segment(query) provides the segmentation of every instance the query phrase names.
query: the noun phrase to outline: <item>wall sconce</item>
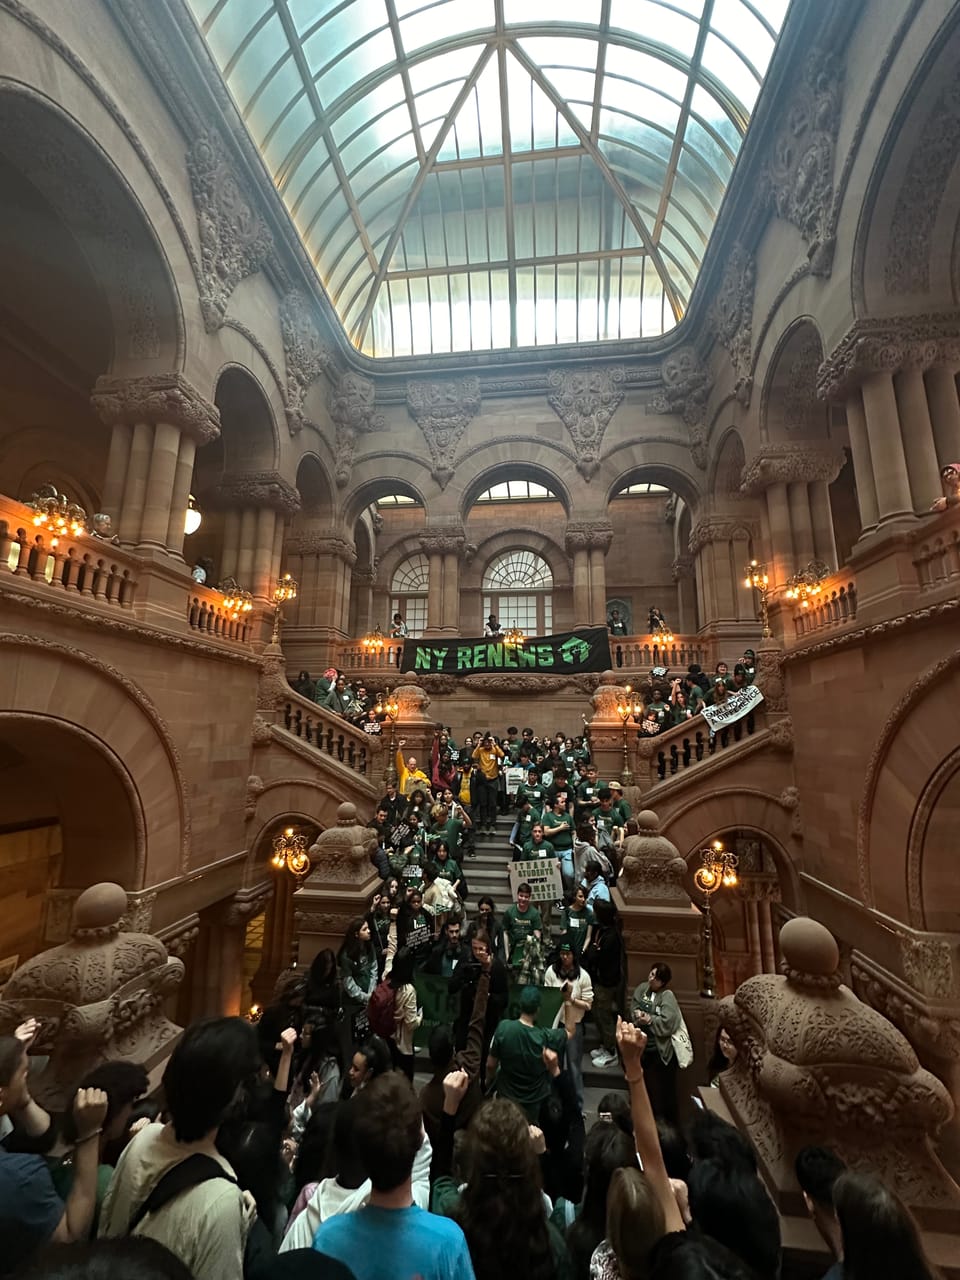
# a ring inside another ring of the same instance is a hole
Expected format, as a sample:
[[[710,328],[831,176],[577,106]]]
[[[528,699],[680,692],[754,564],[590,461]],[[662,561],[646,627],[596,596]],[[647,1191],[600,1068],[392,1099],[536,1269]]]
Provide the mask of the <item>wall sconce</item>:
[[[196,497],[191,493],[188,498],[188,503],[185,515],[184,528],[185,535],[188,536],[196,532],[202,523],[202,514],[196,504]]]

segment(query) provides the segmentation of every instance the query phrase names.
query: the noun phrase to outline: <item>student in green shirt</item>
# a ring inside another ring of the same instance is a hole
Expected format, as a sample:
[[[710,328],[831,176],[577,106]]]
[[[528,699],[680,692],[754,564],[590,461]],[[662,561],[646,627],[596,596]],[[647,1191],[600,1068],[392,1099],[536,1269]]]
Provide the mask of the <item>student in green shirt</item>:
[[[441,840],[446,845],[451,854],[455,856],[462,846],[465,832],[470,823],[465,814],[461,817],[453,817],[448,806],[440,802],[430,809],[431,824],[428,836]]]
[[[567,1045],[568,1031],[562,1027],[553,1028],[536,1026],[536,1019],[540,1009],[541,995],[539,988],[528,986],[523,989],[520,999],[520,1016],[518,1020],[506,1019],[499,1023],[491,1043],[487,1064],[487,1080],[491,1080],[496,1072],[496,1094],[515,1102],[524,1112],[531,1124],[539,1123],[541,1107],[551,1093],[551,1077],[544,1062],[543,1053],[545,1048],[561,1055]]]
[[[524,847],[531,837],[534,824],[540,821],[540,814],[533,807],[528,797],[521,806],[511,832],[510,843],[518,852],[522,852]]]
[[[578,816],[596,811],[599,805],[599,785],[597,765],[587,763],[585,777],[577,786],[575,794]]]
[[[527,937],[535,936],[539,939],[542,935],[542,920],[539,910],[531,904],[532,889],[529,883],[524,882],[518,886],[516,903],[509,906],[503,913],[502,924],[505,955],[507,962],[513,970],[519,969],[522,961]]]
[[[545,858],[555,856],[554,845],[545,839],[543,822],[535,822],[532,826],[530,839],[523,845],[523,852],[526,858]]]
[[[561,933],[560,942],[569,944],[575,957],[579,961],[590,941],[594,919],[593,909],[586,905],[586,893],[582,886],[577,885],[566,896],[565,905],[561,914]]]
[[[519,808],[528,798],[537,817],[541,815],[545,803],[546,789],[541,785],[538,772],[534,766],[528,770],[527,780],[521,783],[517,791],[517,804]]]
[[[623,788],[620,782],[612,780],[607,784],[613,795],[613,807],[620,819],[618,826],[625,827],[627,821],[632,815],[631,807],[623,797]]]
[[[560,861],[560,869],[565,887],[572,888],[574,877],[573,846],[574,825],[559,796],[552,809],[544,818],[544,832]]]
[[[447,845],[442,842],[438,842],[434,858],[439,871],[439,878],[448,881],[452,886],[455,892],[460,895],[463,878],[463,873],[457,861],[450,855]]]

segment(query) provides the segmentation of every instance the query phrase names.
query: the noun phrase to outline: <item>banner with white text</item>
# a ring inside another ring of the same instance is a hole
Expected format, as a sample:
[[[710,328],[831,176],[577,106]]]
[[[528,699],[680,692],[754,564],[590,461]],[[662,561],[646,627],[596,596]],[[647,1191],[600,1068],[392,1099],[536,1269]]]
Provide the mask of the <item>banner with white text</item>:
[[[507,644],[502,637],[451,640],[441,639],[404,640],[401,669],[408,673],[461,675],[490,674],[513,671],[525,674],[571,675],[608,670],[611,664],[608,631],[602,627],[538,637],[528,637],[519,645]]]
[[[744,717],[756,709],[763,700],[762,692],[754,685],[749,685],[744,688],[729,694],[723,702],[713,706],[704,707],[700,713],[707,722],[711,735],[728,725]]]

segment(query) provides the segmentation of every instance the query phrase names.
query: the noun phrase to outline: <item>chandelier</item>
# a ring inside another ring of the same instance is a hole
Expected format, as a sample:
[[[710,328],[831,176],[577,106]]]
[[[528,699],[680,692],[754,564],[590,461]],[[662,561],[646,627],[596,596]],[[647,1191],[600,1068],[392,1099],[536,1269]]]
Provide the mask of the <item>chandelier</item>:
[[[236,580],[232,577],[228,577],[219,585],[218,590],[223,594],[222,604],[225,611],[233,621],[237,621],[243,615],[250,612],[253,607],[253,598],[250,592],[240,587]]]
[[[737,869],[738,857],[726,850],[720,840],[714,840],[710,845],[700,850],[701,864],[696,870],[693,877],[696,886],[703,895],[702,935],[703,939],[703,983],[701,994],[705,999],[715,999],[715,978],[711,903],[713,895],[721,888],[734,888],[738,882]]]
[[[87,514],[82,507],[62,494],[51,484],[45,484],[37,490],[26,505],[34,511],[33,522],[34,526],[48,530],[56,537],[68,535],[78,536],[87,532],[88,520]]]
[[[830,573],[829,567],[824,561],[814,560],[798,571],[789,579],[785,595],[788,600],[799,600],[801,608],[810,608],[810,599],[820,594],[822,590],[822,582]]]
[[[382,653],[386,643],[379,624],[375,625],[375,629],[362,637],[361,644],[365,652],[372,655],[378,655]]]
[[[526,643],[527,638],[523,630],[514,622],[513,626],[507,629],[503,634],[503,642],[506,647],[520,647]]]
[[[274,837],[271,863],[276,870],[288,869],[296,878],[301,878],[309,871],[310,863],[307,848],[307,838],[303,833],[295,831],[293,827],[288,827]]]

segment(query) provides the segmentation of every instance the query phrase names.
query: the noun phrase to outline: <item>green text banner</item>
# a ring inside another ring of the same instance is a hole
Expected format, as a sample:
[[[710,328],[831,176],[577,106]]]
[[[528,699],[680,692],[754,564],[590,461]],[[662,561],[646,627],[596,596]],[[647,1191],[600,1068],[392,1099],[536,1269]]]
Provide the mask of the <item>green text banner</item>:
[[[525,674],[567,675],[608,670],[611,663],[608,634],[605,628],[590,628],[574,632],[527,638],[522,645],[508,645],[500,638],[417,640],[404,640],[401,670],[408,673],[464,675],[487,674],[514,671]]]

